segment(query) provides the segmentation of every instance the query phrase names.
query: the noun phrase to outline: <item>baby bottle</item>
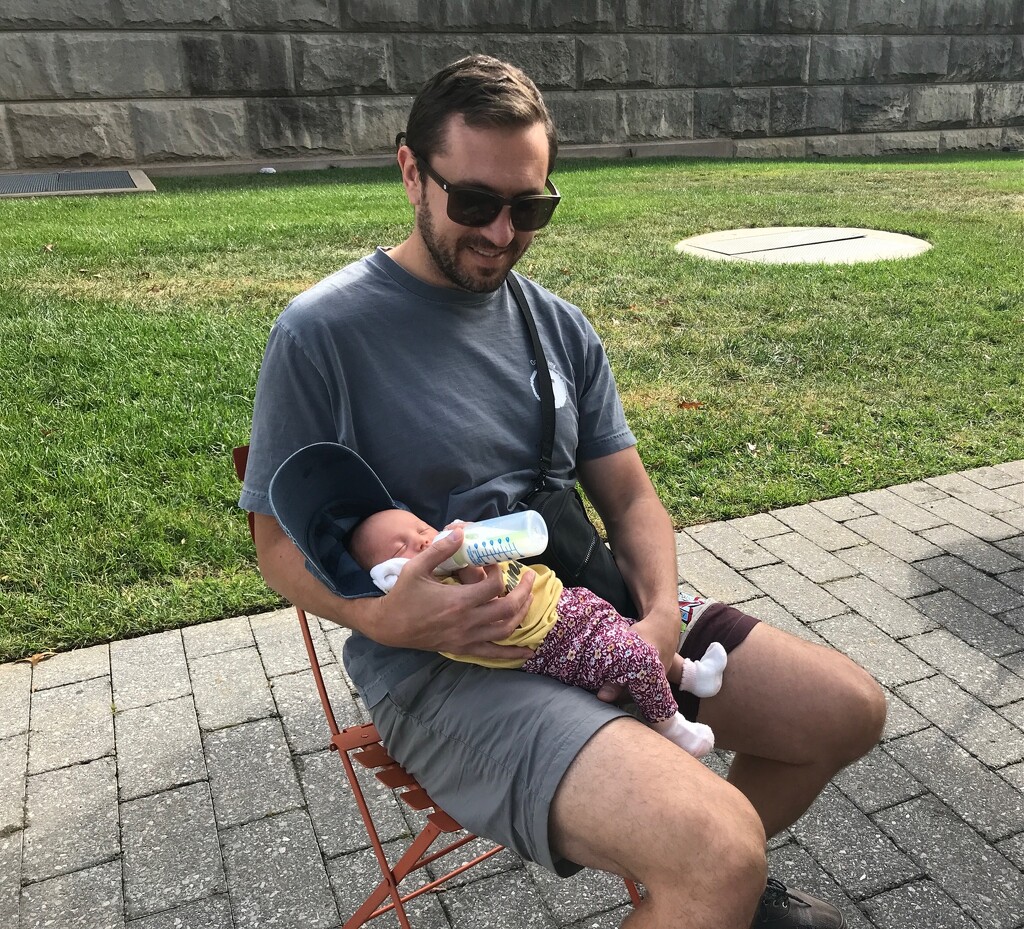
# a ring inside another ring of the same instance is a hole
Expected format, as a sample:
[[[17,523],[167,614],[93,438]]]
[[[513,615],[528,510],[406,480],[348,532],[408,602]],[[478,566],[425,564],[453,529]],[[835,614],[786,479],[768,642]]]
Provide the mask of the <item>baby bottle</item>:
[[[464,541],[459,550],[434,570],[436,575],[447,575],[469,565],[478,566],[537,556],[547,547],[548,531],[543,517],[535,511],[528,510],[463,525]],[[445,537],[451,530],[447,530],[439,534],[438,538]]]

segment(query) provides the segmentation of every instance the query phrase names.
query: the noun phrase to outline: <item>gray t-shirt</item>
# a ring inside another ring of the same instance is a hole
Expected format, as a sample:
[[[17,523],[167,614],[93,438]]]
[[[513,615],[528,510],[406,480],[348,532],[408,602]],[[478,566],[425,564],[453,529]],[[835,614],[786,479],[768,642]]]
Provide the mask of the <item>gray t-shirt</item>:
[[[339,442],[356,450],[376,472],[391,494],[431,525],[441,527],[453,519],[479,520],[516,510],[537,477],[541,431],[540,400],[534,384],[536,372],[528,331],[507,285],[487,295],[434,287],[412,276],[380,250],[330,276],[296,298],[281,315],[270,334],[257,386],[249,461],[239,506],[252,511],[271,514],[267,488],[278,466],[295,450],[316,441]],[[634,445],[600,340],[580,310],[519,275],[534,316],[552,378],[556,407],[556,434],[551,478],[564,487],[576,481],[576,461],[601,457]],[[370,706],[431,655],[419,651],[390,649],[353,634],[346,647],[346,665]]]

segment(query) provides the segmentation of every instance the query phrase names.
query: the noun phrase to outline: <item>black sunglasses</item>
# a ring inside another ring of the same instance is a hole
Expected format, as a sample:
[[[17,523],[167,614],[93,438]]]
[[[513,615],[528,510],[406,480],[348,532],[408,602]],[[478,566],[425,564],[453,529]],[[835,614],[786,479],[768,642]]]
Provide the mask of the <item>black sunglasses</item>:
[[[504,206],[509,206],[512,225],[518,231],[537,231],[548,223],[561,198],[550,178],[546,180],[546,188],[551,194],[524,194],[509,198],[504,198],[490,191],[473,187],[452,185],[431,168],[425,160],[417,157],[417,164],[426,175],[435,181],[447,195],[447,215],[453,222],[470,227],[480,227],[490,224],[498,215]]]

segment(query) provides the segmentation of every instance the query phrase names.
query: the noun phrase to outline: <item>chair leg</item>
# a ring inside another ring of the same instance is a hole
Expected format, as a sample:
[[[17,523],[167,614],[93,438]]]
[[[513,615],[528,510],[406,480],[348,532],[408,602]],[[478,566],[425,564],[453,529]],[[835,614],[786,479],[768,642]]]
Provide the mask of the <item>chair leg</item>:
[[[440,834],[440,830],[429,823],[410,845],[393,868],[387,864],[381,847],[377,856],[385,877],[370,894],[346,925],[344,929],[355,929],[377,914],[375,912],[388,896],[392,897],[392,903],[381,909],[381,913],[394,908],[404,929],[408,929],[408,923],[398,885],[408,874],[415,870],[420,859]]]

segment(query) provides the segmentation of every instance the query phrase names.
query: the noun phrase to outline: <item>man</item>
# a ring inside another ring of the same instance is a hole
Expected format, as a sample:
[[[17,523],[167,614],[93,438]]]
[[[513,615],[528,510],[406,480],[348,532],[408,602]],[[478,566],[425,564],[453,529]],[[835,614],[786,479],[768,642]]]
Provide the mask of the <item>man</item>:
[[[539,399],[531,383],[532,343],[504,280],[558,203],[549,176],[558,150],[554,127],[537,89],[520,70],[480,55],[443,68],[416,96],[397,160],[416,221],[408,239],[337,272],[293,301],[271,332],[257,390],[248,474],[240,505],[255,512],[260,568],[270,586],[304,609],[352,629],[345,660],[389,749],[461,823],[564,875],[587,865],[642,881],[648,896],[622,923],[631,928],[746,929],[753,926],[833,928],[846,925],[839,910],[766,879],[765,838],[793,824],[838,770],[871,749],[880,735],[886,705],[876,682],[840,654],[805,643],[720,604],[708,606],[681,643],[673,530],[635,449],[600,342],[580,311],[522,277],[557,391],[553,479],[567,487],[578,477],[600,514],[641,618],[634,628],[658,648],[664,662],[717,638],[732,650],[720,694],[700,702],[696,717],[713,728],[720,746],[737,753],[726,781],[614,706],[615,689],[594,696],[547,679],[446,661],[438,651],[497,657],[523,653],[492,644],[518,625],[530,601],[529,581],[503,596],[497,570],[475,586],[438,584],[431,571],[460,545],[458,530],[411,559],[388,597],[375,598],[350,580],[344,532],[322,527],[340,567],[338,583],[318,579],[274,516],[271,482],[280,464],[298,449],[316,442],[343,443],[364,457],[394,497],[431,525],[499,515],[515,508],[535,480],[541,428]]]

